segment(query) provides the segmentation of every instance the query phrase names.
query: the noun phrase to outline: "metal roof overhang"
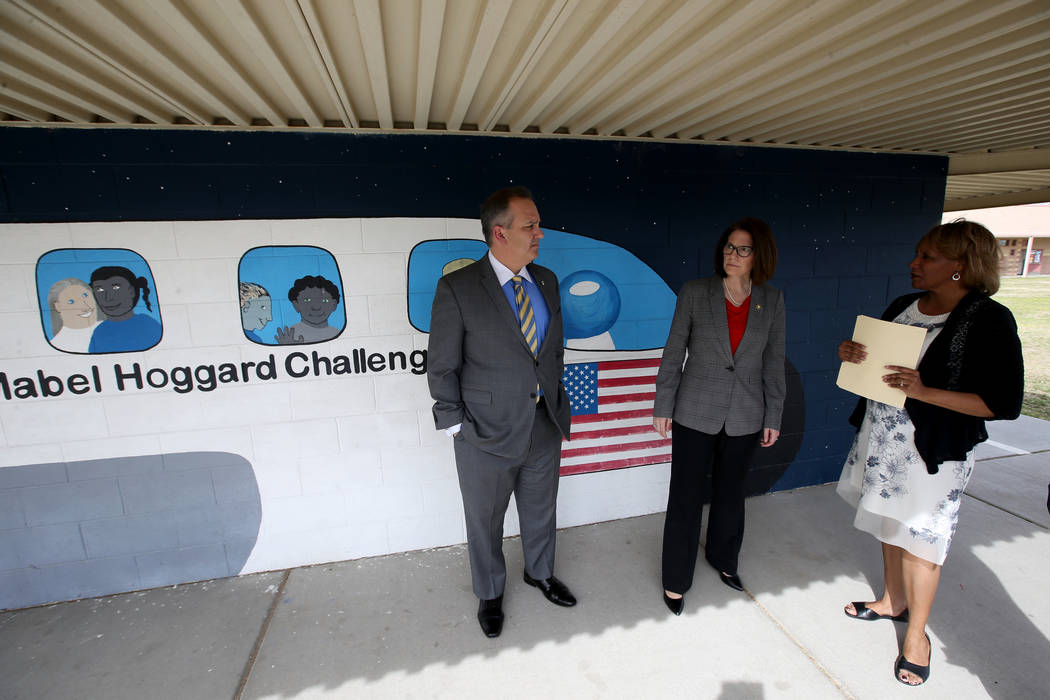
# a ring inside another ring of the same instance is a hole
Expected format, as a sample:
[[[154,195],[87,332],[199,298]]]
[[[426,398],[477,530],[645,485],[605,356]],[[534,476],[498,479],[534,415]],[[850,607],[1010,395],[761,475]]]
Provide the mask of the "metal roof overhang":
[[[1050,200],[1050,3],[1043,0],[533,0],[0,0],[0,126],[70,126],[156,125],[173,128],[400,130],[627,138],[939,154],[950,157],[946,211]]]

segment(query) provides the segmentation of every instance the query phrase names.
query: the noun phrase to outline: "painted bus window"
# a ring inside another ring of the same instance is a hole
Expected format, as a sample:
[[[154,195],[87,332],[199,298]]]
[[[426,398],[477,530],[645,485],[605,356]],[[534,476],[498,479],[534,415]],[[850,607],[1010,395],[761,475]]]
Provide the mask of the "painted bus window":
[[[255,343],[266,345],[311,344],[332,340],[341,334],[347,323],[341,277],[333,256],[326,250],[311,246],[265,246],[251,249],[241,257],[238,273],[238,292],[241,328],[246,338]]]
[[[567,232],[544,229],[544,239],[536,262],[553,270],[559,279],[566,348],[577,350],[644,350],[661,348],[666,340],[677,296],[656,272],[632,253],[614,244]],[[487,248],[483,241],[463,239],[425,241],[415,246],[409,257],[408,282],[409,320],[416,329],[429,333],[431,308],[435,287],[440,276],[485,256]]]
[[[142,351],[156,346],[162,338],[162,321],[152,274],[146,261],[134,251],[123,249],[61,249],[47,252],[37,261],[36,276],[38,297],[44,335],[53,347],[64,352],[82,354],[99,354]]]

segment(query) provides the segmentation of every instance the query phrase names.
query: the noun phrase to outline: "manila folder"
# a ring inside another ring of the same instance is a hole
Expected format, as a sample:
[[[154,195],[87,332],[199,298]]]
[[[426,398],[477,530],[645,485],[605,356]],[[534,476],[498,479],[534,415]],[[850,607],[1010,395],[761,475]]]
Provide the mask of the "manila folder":
[[[892,371],[886,369],[887,364],[916,368],[923,342],[927,332],[925,328],[894,323],[861,315],[857,317],[852,341],[866,345],[867,358],[861,363],[842,362],[836,385],[855,394],[900,408],[904,406],[906,395],[902,390],[887,385],[881,378]]]

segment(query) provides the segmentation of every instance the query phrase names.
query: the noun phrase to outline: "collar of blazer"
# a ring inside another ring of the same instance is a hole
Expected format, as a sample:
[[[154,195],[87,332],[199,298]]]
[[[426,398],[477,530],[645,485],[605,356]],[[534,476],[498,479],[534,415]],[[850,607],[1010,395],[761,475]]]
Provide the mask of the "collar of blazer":
[[[719,341],[719,345],[725,357],[731,364],[735,360],[731,349],[728,326],[728,319],[725,306],[726,301],[722,284],[722,278],[716,275],[708,279],[707,287],[709,308],[715,320],[715,331]],[[746,351],[754,335],[750,332],[754,322],[758,322],[755,316],[766,312],[767,304],[768,290],[765,285],[753,285],[749,304],[750,308],[744,334],[737,349],[738,356],[742,350]]]
[[[480,282],[488,294],[492,302],[497,308],[499,314],[513,331],[524,349],[531,355],[531,350],[525,340],[517,317],[500,286],[498,278],[487,254],[478,260],[481,276]],[[559,301],[552,285],[548,283],[545,267],[541,268],[530,263],[527,267],[530,275],[540,289],[546,303],[552,319],[559,307]],[[544,338],[544,343],[538,348],[537,355],[542,351],[551,335],[547,333]]]

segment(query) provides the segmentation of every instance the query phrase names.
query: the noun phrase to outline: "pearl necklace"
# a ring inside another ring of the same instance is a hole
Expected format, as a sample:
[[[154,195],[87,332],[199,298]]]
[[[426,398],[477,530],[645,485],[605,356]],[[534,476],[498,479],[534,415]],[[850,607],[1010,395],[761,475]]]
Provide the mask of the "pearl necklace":
[[[749,279],[747,291],[742,302],[737,302],[730,291],[725,278],[723,278],[723,286],[726,296],[733,306],[740,306],[744,300],[746,300],[750,296],[752,287],[751,281]]]

